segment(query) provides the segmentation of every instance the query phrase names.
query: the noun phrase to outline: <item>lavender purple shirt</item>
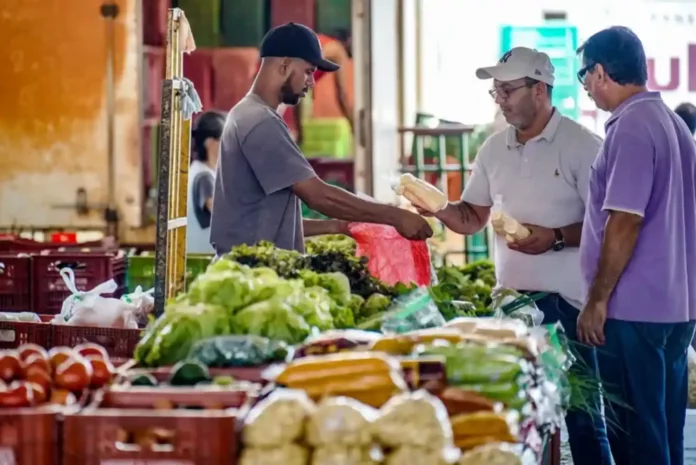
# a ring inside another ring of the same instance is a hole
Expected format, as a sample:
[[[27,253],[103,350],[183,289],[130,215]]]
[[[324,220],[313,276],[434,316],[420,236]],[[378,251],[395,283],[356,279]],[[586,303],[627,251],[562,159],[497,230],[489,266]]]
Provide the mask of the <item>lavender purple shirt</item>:
[[[677,323],[696,319],[696,146],[684,122],[666,106],[657,92],[643,92],[624,101],[614,112],[606,124],[606,139],[590,173],[589,193],[580,248],[581,264],[587,293],[597,270],[606,223],[610,211],[621,211],[643,216],[643,221],[633,254],[610,299],[607,317],[619,320],[661,323]]]

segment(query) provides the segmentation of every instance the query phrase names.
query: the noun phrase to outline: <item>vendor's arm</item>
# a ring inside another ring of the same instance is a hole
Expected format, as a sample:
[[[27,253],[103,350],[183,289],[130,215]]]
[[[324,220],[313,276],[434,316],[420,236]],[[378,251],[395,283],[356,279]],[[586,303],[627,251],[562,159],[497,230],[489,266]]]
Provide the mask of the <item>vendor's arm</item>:
[[[634,129],[617,129],[617,133],[611,135],[602,162],[606,164],[606,189],[603,210],[608,212],[608,218],[605,228],[598,269],[588,294],[589,302],[608,302],[611,295],[632,256],[652,190],[654,169],[654,151],[652,143]]]
[[[329,217],[341,220],[384,224],[393,226],[404,236],[413,239],[424,239],[432,235],[432,230],[423,218],[413,213],[391,206],[363,199],[338,187],[332,186],[319,179],[309,163],[292,140],[284,124],[278,118],[268,118],[253,129],[243,141],[243,151],[255,175],[266,195],[271,195],[283,189],[292,188],[295,193],[308,207]]]
[[[347,221],[337,220],[325,220],[303,219],[303,228],[304,236],[308,237],[331,234],[342,234],[347,235],[349,234],[348,223]]]

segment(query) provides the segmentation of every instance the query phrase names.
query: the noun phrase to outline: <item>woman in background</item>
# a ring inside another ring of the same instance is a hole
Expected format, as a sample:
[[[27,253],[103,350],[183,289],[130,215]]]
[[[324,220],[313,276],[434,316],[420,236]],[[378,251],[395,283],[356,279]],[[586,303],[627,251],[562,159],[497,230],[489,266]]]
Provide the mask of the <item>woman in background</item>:
[[[686,102],[681,104],[674,110],[676,114],[680,116],[684,121],[692,134],[696,134],[696,106],[690,103]]]
[[[193,146],[194,150],[188,176],[187,231],[187,254],[213,254],[214,250],[210,243],[210,226],[214,186],[215,171],[218,158],[220,141],[226,117],[222,112],[210,111],[202,114],[198,119],[192,134]]]

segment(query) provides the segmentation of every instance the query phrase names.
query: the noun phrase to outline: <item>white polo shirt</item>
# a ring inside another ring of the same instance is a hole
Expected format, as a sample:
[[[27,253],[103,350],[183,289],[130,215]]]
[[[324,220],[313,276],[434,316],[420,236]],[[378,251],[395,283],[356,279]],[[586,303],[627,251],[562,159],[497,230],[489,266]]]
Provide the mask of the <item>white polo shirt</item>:
[[[490,136],[480,148],[470,177],[462,195],[462,200],[478,206],[492,206],[495,198],[501,195],[503,211],[520,222],[551,228],[559,228],[583,221],[588,191],[591,166],[600,149],[602,139],[584,127],[555,110],[549,122],[541,134],[524,144],[518,143],[515,129],[511,126]],[[578,247],[567,247],[561,251],[548,251],[539,255],[530,255],[508,249],[505,238],[495,235],[495,258],[496,274],[499,286],[519,290],[556,292],[579,309],[584,301]]]

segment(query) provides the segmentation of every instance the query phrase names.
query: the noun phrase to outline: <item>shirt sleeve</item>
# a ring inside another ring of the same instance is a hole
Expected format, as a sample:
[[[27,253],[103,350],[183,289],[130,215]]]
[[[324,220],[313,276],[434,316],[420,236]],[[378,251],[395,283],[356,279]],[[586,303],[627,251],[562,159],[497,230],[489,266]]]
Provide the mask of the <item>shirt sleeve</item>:
[[[268,118],[253,128],[242,142],[242,151],[266,196],[290,187],[299,182],[316,177],[316,173],[293,140],[287,128],[280,120],[273,118]]]
[[[655,152],[653,143],[647,138],[632,131],[618,129],[607,138],[608,142],[604,154],[606,189],[603,210],[620,211],[643,216],[651,195],[654,173]]]
[[[489,207],[493,205],[493,201],[491,197],[490,185],[488,175],[486,171],[485,164],[489,152],[488,143],[484,143],[479,150],[473,165],[471,174],[467,180],[464,190],[461,197],[462,200],[471,204],[484,207]]]
[[[214,185],[214,179],[212,175],[208,173],[203,173],[196,178],[195,190],[196,200],[196,204],[198,208],[205,209],[205,204],[206,200],[213,197]]]
[[[586,206],[589,192],[589,182],[592,166],[601,148],[602,139],[594,134],[588,133],[584,135],[585,141],[579,145],[579,152],[572,158],[576,161],[573,174],[577,191],[584,205]]]

